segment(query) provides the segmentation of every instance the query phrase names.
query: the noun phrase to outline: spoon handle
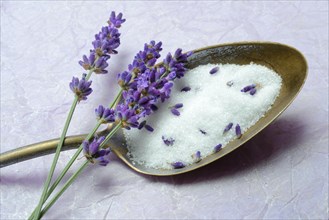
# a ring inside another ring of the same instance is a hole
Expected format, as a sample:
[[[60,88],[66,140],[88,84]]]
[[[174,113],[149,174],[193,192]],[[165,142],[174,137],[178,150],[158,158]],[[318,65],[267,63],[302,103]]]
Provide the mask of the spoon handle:
[[[59,137],[58,139],[54,139],[41,142],[25,146],[17,148],[18,149],[11,150],[0,154],[0,168],[4,167],[27,160],[46,155],[54,153],[59,142]],[[62,148],[62,151],[64,151],[78,148],[87,135],[83,134],[85,135],[78,135],[66,137],[64,144]]]

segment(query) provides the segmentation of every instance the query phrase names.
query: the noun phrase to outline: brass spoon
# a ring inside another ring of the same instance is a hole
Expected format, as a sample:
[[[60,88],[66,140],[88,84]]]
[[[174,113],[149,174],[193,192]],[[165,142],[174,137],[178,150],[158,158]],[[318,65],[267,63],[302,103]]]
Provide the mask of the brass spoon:
[[[188,68],[190,69],[200,65],[211,63],[249,64],[251,62],[263,65],[274,70],[283,78],[282,87],[279,95],[272,107],[257,123],[246,131],[240,139],[236,139],[225,146],[222,150],[203,159],[199,162],[180,169],[175,169],[169,170],[148,168],[142,165],[133,163],[127,155],[127,150],[124,137],[121,130],[114,135],[108,144],[116,155],[131,168],[137,172],[149,175],[163,176],[174,175],[188,172],[206,165],[220,158],[236,149],[246,142],[266,127],[274,120],[290,105],[301,89],[306,79],[307,73],[307,64],[305,59],[301,53],[295,49],[289,46],[277,43],[265,42],[241,42],[237,43],[217,45],[194,50],[194,54],[190,58],[188,62]],[[3,167],[37,157],[55,152],[56,147],[59,139],[55,139],[30,145],[6,152],[0,155],[0,166]],[[67,137],[62,151],[77,148],[87,135],[79,135]],[[110,127],[99,133],[104,136],[110,131]]]

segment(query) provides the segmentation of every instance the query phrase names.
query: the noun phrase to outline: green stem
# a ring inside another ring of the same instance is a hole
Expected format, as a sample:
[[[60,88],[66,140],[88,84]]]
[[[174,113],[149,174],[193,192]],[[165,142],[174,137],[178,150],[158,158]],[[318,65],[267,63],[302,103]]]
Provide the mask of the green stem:
[[[116,106],[120,100],[123,90],[124,89],[120,89],[120,90],[115,99],[111,104],[109,107],[110,108],[112,108]]]
[[[89,163],[89,162],[87,159],[80,167],[70,178],[65,184],[62,188],[49,202],[45,207],[40,214],[40,217],[42,217],[52,206],[65,191],[72,183],[83,170]]]
[[[86,161],[70,178],[65,184],[62,188],[50,201],[41,212],[40,215],[40,219],[49,209],[58,199],[71,184],[77,177],[81,172],[87,165],[89,162],[90,161]],[[116,132],[121,128],[121,124],[117,124],[106,137],[105,139],[100,146],[100,148],[103,148],[105,145]],[[52,188],[48,192],[47,197],[48,198],[51,192],[50,191]]]
[[[66,134],[70,123],[76,106],[78,102],[78,97],[76,96],[73,102],[71,107],[62,132],[56,151],[50,170],[46,180],[40,200],[36,209],[35,215],[34,215],[36,219],[39,219],[41,209],[46,197],[48,188],[52,178],[59,156],[61,149],[63,145]]]
[[[47,194],[45,198],[45,202],[48,199],[51,194],[55,189],[67,172],[74,162],[81,152],[82,150],[82,143],[77,150],[68,163],[60,174],[55,181],[51,186],[47,192]],[[98,121],[98,122],[94,128],[87,136],[85,140],[90,140],[94,135],[100,126],[101,125],[101,121]],[[35,209],[30,217],[29,220],[31,220],[34,215],[33,214],[34,213],[36,212],[36,209]]]
[[[70,123],[75,109],[79,101],[79,100],[78,96],[75,96],[75,98],[73,102],[68,115],[61,135],[60,140],[57,146],[56,151],[50,170],[45,183],[41,197],[35,211],[32,213],[36,213],[33,216],[37,219],[39,219],[40,213],[40,212],[45,201],[48,193],[47,192],[57,163],[66,135]],[[89,80],[90,77],[94,70],[95,69],[91,69],[88,73],[85,80]]]

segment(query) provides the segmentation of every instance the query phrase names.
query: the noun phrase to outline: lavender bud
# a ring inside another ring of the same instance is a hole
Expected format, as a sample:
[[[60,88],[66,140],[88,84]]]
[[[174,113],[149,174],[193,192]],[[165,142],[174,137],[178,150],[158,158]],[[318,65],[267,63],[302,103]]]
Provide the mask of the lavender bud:
[[[174,143],[176,141],[172,138],[171,137],[167,139],[163,136],[162,135],[162,139],[164,143],[168,146],[172,146]]]
[[[241,129],[239,124],[237,124],[235,128],[235,132],[237,136],[238,139],[241,138],[242,134],[241,133]]]
[[[177,109],[173,108],[171,110],[172,114],[176,115],[177,116],[181,115],[180,114],[180,113]]]
[[[181,162],[175,162],[170,164],[172,165],[174,169],[178,169],[186,167],[185,166],[185,164]]]
[[[138,129],[140,130],[145,126],[146,122],[146,120],[143,121],[139,124]]]
[[[198,151],[194,154],[190,156],[193,158],[193,159],[195,163],[197,163],[201,161],[201,153],[202,152]]]
[[[152,104],[151,103],[150,107],[152,111],[157,111],[158,109],[158,107],[156,105]]]
[[[223,132],[224,133],[228,132],[232,127],[233,125],[233,123],[229,123],[225,128]]]
[[[209,73],[212,74],[216,73],[217,71],[218,73],[219,67],[213,67],[215,68],[211,69]]]
[[[250,95],[254,95],[257,91],[256,88],[254,88],[250,90]]]
[[[182,87],[181,92],[186,92],[191,90],[191,88],[187,86],[183,88]]]
[[[219,144],[215,146],[213,152],[215,153],[219,152],[222,148],[222,144]]]
[[[242,92],[246,92],[250,91],[250,90],[255,88],[257,86],[254,84],[250,84],[252,85],[249,85],[245,87],[240,91]]]
[[[175,104],[174,107],[174,108],[179,109],[177,108],[182,108],[183,106],[183,104],[181,103],[177,103],[179,104]]]
[[[151,132],[155,131],[154,130],[150,125],[146,124],[144,125],[146,126],[144,126],[146,130],[150,131]]]

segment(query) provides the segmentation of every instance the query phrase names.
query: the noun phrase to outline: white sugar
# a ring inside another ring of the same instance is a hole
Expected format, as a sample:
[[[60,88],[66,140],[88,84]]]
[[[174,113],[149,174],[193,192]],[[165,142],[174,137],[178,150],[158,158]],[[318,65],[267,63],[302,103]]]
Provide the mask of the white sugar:
[[[172,169],[172,162],[182,162],[186,165],[194,163],[192,155],[200,151],[203,158],[213,153],[214,147],[219,144],[222,144],[223,148],[231,141],[236,138],[235,129],[236,124],[240,124],[242,134],[262,117],[274,102],[280,91],[282,79],[273,71],[264,66],[251,63],[250,65],[217,64],[219,65],[210,64],[199,66],[187,72],[184,78],[176,81],[172,91],[171,98],[166,102],[159,105],[159,110],[147,118],[147,122],[154,128],[154,132],[150,132],[145,129],[140,130],[134,129],[125,132],[129,153],[128,153],[134,162],[142,164],[147,167]],[[241,89],[252,84],[256,84],[257,91],[255,95],[246,92],[241,92]],[[183,103],[183,107],[179,108],[180,116],[176,116],[172,114],[169,108],[178,103]],[[165,144],[162,137],[174,140],[173,144],[169,146]],[[223,135],[224,128],[232,122],[234,127]],[[220,67],[217,73],[211,74],[208,72],[216,66]],[[192,90],[185,92],[181,92],[181,89],[187,86]],[[203,134],[200,129],[207,133]]]

